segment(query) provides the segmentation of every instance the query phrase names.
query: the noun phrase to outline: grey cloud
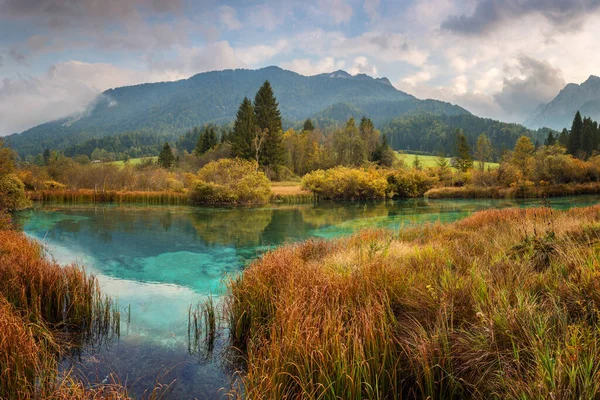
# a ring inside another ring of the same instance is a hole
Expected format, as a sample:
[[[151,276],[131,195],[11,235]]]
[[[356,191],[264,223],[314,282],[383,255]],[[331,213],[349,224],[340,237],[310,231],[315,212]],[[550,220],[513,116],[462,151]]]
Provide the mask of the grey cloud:
[[[9,56],[16,62],[20,64],[24,63],[26,61],[27,57],[25,54],[13,48],[9,50]]]
[[[475,35],[489,32],[497,28],[507,21],[529,15],[536,14],[540,15],[557,26],[560,30],[571,30],[578,29],[583,21],[590,13],[600,8],[600,0],[479,0],[472,15],[464,14],[447,18],[442,24],[442,29],[465,35]]]
[[[0,67],[3,67],[4,63],[3,65],[3,57],[4,56],[0,55]]]
[[[564,87],[565,83],[561,70],[552,66],[548,62],[541,61],[525,56],[520,56],[519,61],[518,69],[525,78],[520,78],[504,79],[502,91],[494,95],[494,98],[504,111],[511,115],[525,117],[538,105],[549,101]]]
[[[116,20],[121,21],[136,17],[140,12],[153,14],[176,13],[180,12],[183,6],[182,0],[105,0],[101,1],[93,0],[6,0],[0,3],[0,14],[4,18],[22,18],[27,19],[36,18],[53,28],[62,28],[73,25],[93,22],[110,23]]]

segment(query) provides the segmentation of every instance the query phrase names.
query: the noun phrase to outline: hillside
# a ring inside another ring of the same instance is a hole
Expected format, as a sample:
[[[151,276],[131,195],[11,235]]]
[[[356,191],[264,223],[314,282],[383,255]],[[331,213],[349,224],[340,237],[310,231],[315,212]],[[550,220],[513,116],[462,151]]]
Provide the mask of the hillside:
[[[517,139],[523,135],[531,137],[534,142],[543,143],[550,130],[546,129],[532,130],[518,124],[502,122],[490,119],[478,117],[470,114],[453,115],[412,114],[397,118],[383,125],[382,131],[387,137],[392,148],[399,150],[419,151],[433,153],[443,153],[447,155],[453,155],[455,150],[456,129],[461,129],[465,134],[471,146],[475,145],[478,136],[483,132],[487,135],[496,151],[495,158],[499,157],[504,150],[513,148]]]
[[[207,123],[229,123],[234,119],[238,107],[244,96],[253,97],[259,87],[267,80],[271,82],[285,121],[298,121],[310,117],[335,104],[345,103],[362,110],[378,121],[389,120],[406,112],[415,110],[422,106],[453,114],[468,112],[464,109],[447,103],[431,100],[424,102],[394,88],[386,78],[373,78],[363,74],[353,76],[343,71],[311,76],[305,76],[276,67],[269,67],[257,70],[230,70],[201,73],[183,81],[151,83],[107,90],[96,98],[82,114],[43,124],[7,138],[7,143],[22,156],[41,153],[45,148],[62,149],[79,144],[93,138],[141,130],[165,135],[182,134],[189,128]]]
[[[572,123],[573,117],[578,110],[584,115],[596,120],[600,118],[600,77],[591,75],[586,81],[579,85],[570,82],[550,103],[540,105],[524,123],[528,127],[536,128],[546,126],[559,130],[570,127]]]

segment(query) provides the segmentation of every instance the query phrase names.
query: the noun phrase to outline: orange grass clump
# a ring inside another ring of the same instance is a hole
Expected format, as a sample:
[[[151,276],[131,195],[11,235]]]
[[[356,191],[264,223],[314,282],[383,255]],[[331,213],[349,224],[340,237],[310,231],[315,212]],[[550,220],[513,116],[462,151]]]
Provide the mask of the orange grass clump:
[[[242,275],[230,281],[227,309],[232,346],[244,359],[238,390],[232,397],[287,399],[447,399],[600,398],[600,206],[558,212],[547,208],[484,211],[449,225],[431,224],[406,228],[400,231],[368,230],[349,238],[328,241],[314,240],[273,250],[246,268]]]
[[[18,231],[0,231],[0,398],[5,399],[94,399],[98,398],[119,399],[129,398],[121,385],[102,385],[94,389],[85,388],[83,384],[75,381],[68,376],[61,376],[58,372],[58,358],[62,352],[73,347],[119,334],[119,316],[110,300],[102,295],[98,289],[96,279],[75,266],[62,267],[44,258],[42,248]]]

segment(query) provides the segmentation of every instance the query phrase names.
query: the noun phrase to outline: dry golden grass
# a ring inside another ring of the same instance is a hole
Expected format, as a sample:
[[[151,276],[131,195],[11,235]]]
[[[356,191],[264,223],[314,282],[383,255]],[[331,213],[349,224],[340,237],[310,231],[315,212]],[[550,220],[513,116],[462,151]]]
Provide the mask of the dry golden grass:
[[[241,388],[233,397],[292,399],[390,399],[535,398],[572,399],[600,397],[600,228],[600,206],[561,212],[543,208],[485,211],[450,225],[433,224],[408,228],[398,232],[369,229],[349,238],[330,241],[313,240],[280,248],[263,256],[229,284],[228,313],[232,343],[245,358],[246,369],[241,374]]]
[[[118,334],[119,326],[119,315],[114,311],[111,300],[102,296],[98,289],[96,279],[75,266],[62,267],[45,259],[41,247],[19,232],[5,230],[0,232],[0,399],[121,399],[128,398],[122,385],[101,385],[92,390],[84,385],[58,373],[58,358],[62,352],[70,348]]]

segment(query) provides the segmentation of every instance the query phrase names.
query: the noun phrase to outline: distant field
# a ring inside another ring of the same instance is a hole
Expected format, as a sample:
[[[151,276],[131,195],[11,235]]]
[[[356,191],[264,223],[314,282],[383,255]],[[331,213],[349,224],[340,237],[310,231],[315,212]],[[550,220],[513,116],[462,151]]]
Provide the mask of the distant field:
[[[153,159],[151,160],[155,161],[159,158],[156,156],[152,157],[147,157],[133,158],[128,160],[129,165],[136,165],[141,164],[144,160],[149,159]],[[110,163],[112,164],[120,166],[124,166],[125,162],[123,161],[115,161]]]
[[[432,167],[436,167],[437,165],[436,161],[438,157],[429,155],[418,155],[419,159],[421,164],[423,168]],[[403,159],[407,167],[412,166],[414,160],[417,155],[411,154],[398,153],[398,156]],[[493,168],[498,168],[500,164],[496,163],[486,163],[486,169],[489,164]],[[451,158],[447,157],[446,158],[449,162]],[[475,161],[475,166],[479,165]]]

